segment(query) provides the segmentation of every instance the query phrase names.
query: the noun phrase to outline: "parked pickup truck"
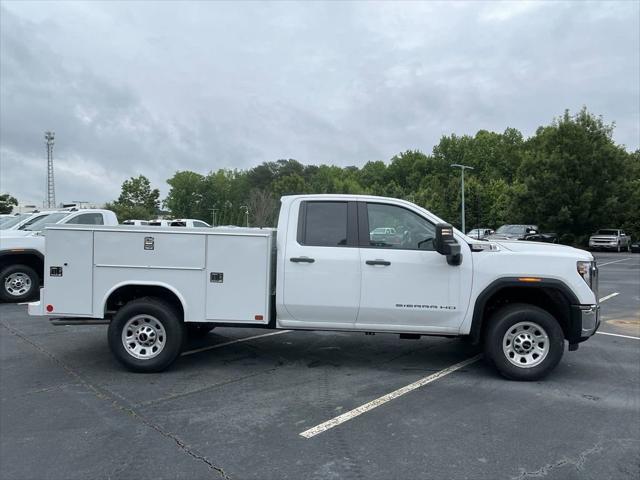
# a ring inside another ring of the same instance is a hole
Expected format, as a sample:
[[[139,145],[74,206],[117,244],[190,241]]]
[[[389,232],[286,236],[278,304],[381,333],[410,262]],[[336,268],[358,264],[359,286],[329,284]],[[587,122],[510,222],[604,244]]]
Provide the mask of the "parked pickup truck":
[[[617,250],[617,252],[621,252],[623,250],[631,252],[631,237],[626,235],[624,231],[619,229],[601,229],[589,237],[589,249],[594,250],[600,249],[607,250]]]
[[[565,339],[573,351],[599,327],[596,265],[591,253],[565,246],[513,241],[496,242],[478,241],[462,234],[428,211],[404,200],[368,196],[336,195],[283,196],[277,230],[250,228],[183,229],[156,227],[53,226],[46,230],[45,282],[39,302],[29,304],[29,314],[50,317],[55,324],[109,323],[108,342],[115,357],[132,371],[155,372],[167,368],[179,356],[187,330],[208,331],[216,325],[284,329],[398,333],[402,339],[430,335],[467,338],[473,343],[483,345],[487,356],[505,377],[524,380],[540,379],[557,365],[563,355]],[[372,237],[380,226],[402,233],[400,240],[389,243]]]
[[[41,234],[41,230],[48,224],[63,225],[117,225],[117,217],[112,211],[97,209],[75,209],[48,213],[26,226],[24,230],[12,230],[0,232],[0,300],[7,302],[20,302],[32,299],[38,292],[38,288],[43,277],[44,267],[45,238]],[[72,244],[67,247],[74,249]]]

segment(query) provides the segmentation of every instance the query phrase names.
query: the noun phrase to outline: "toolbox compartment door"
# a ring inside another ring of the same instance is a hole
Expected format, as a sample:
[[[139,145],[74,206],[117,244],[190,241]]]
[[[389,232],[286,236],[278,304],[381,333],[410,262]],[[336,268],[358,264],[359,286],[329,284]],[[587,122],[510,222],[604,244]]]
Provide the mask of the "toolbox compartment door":
[[[268,324],[271,264],[271,236],[208,235],[207,239],[206,300],[206,317],[209,321]]]
[[[45,283],[43,305],[53,305],[53,310],[49,315],[63,314],[70,316],[92,316],[93,282],[93,231],[89,230],[67,229],[69,230],[46,230],[44,282]]]

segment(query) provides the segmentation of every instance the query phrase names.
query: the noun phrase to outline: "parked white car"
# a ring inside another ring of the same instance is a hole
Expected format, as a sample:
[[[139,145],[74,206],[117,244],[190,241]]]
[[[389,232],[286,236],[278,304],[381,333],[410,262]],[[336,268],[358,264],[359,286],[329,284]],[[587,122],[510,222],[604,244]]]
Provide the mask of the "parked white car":
[[[147,220],[130,219],[122,222],[122,226],[123,225],[144,226],[149,224],[149,221]]]
[[[241,228],[195,229],[58,225],[46,229],[46,275],[40,301],[29,304],[29,314],[49,316],[58,324],[109,323],[108,342],[115,357],[131,371],[154,372],[167,368],[180,354],[187,330],[207,331],[217,325],[285,329],[375,332],[399,334],[401,338],[417,338],[422,335],[463,336],[484,347],[486,356],[508,378],[526,380],[539,379],[555,368],[563,354],[566,339],[570,351],[594,334],[599,325],[596,264],[591,253],[562,245],[514,241],[479,241],[466,236],[425,209],[403,200],[359,195],[304,195],[283,197],[277,229]],[[372,238],[376,228],[390,226],[403,233],[400,241],[391,243]]]
[[[157,219],[153,220],[150,220],[148,223],[149,226],[159,227],[166,227],[170,226],[170,224],[171,220],[163,219]]]
[[[209,224],[203,221],[196,219],[174,219],[169,222],[169,226],[176,227],[186,227],[191,228],[195,227],[206,228],[212,228]]]

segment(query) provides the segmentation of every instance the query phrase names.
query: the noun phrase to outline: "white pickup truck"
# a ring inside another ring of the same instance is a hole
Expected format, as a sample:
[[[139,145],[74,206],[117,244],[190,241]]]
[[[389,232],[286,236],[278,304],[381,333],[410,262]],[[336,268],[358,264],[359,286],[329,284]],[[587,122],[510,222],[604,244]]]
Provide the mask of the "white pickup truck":
[[[31,299],[37,294],[40,283],[43,278],[44,268],[45,239],[41,233],[42,229],[51,224],[64,225],[107,225],[112,226],[118,224],[117,217],[112,211],[100,209],[72,209],[72,210],[45,212],[41,214],[35,214],[23,225],[24,229],[0,231],[0,300],[7,302],[20,302]]]
[[[54,226],[46,230],[46,275],[40,301],[29,304],[29,314],[49,316],[56,324],[109,323],[108,342],[115,357],[130,370],[145,372],[163,371],[178,357],[188,331],[207,332],[216,325],[286,329],[399,333],[401,338],[417,338],[422,335],[463,336],[484,347],[487,356],[506,378],[529,380],[543,377],[560,362],[566,340],[573,351],[599,327],[596,265],[591,253],[566,246],[514,241],[489,242],[470,239],[428,211],[404,200],[369,196],[337,195],[283,196],[277,230],[253,228],[178,229],[172,228]],[[371,234],[389,228],[386,234]]]

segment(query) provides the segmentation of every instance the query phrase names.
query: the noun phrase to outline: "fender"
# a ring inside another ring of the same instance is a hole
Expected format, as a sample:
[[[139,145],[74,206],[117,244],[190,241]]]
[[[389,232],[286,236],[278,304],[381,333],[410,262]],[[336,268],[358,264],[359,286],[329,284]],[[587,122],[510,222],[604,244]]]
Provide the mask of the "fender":
[[[184,319],[188,319],[188,312],[185,300],[181,293],[171,286],[163,282],[143,281],[126,281],[114,285],[103,297],[99,312],[102,312],[100,318],[104,318],[104,314],[106,307],[107,301],[113,292],[122,287],[131,286],[149,286],[165,288],[173,293],[181,303],[184,314]]]
[[[12,249],[0,250],[0,259],[7,256],[33,255],[34,255],[44,262],[44,256],[39,250],[33,249],[28,249],[14,248]]]
[[[495,294],[504,289],[512,287],[534,289],[550,289],[559,291],[565,298],[570,306],[580,304],[579,300],[572,290],[563,281],[555,279],[542,278],[538,281],[532,282],[528,282],[519,280],[520,277],[504,277],[496,280],[487,286],[476,299],[474,306],[470,335],[474,344],[479,343],[484,319],[483,314],[487,301]]]

